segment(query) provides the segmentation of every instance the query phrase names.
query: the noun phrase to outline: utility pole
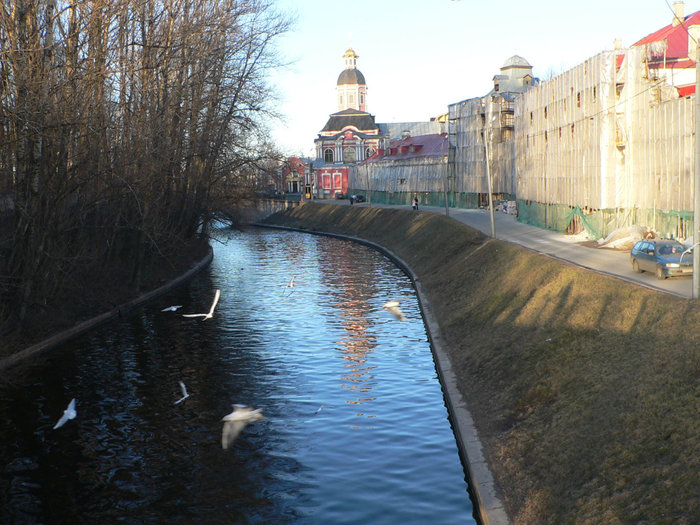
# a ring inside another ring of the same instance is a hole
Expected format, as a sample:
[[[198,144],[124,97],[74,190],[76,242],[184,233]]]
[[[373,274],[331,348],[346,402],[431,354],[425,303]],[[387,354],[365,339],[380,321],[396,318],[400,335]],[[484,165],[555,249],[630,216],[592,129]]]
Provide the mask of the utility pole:
[[[693,255],[693,260],[692,297],[696,299],[700,298],[700,248],[697,243],[700,242],[700,38],[696,43],[696,54],[695,58],[696,68],[695,104],[694,171],[694,206],[693,239],[694,246]]]

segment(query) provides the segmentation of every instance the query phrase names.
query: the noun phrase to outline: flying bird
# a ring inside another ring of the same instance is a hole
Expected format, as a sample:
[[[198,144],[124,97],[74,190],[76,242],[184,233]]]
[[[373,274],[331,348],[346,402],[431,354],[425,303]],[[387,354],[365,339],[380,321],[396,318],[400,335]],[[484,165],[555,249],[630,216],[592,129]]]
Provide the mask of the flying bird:
[[[68,406],[61,417],[58,421],[53,428],[54,430],[59,428],[65,424],[68,420],[73,419],[78,415],[75,409],[75,397],[70,402]]]
[[[218,302],[220,295],[220,290],[217,288],[213,302],[210,309],[208,313],[196,314],[183,314],[183,317],[187,317],[191,318],[198,317],[203,317],[203,320],[209,319],[213,317],[213,313],[216,306]]]
[[[223,417],[222,420],[224,423],[222,433],[222,448],[225,450],[229,448],[246,425],[251,422],[263,419],[262,409],[253,409],[247,406],[233,404],[234,411]]]
[[[174,306],[170,306],[160,311],[164,312],[175,311],[182,307],[182,305],[172,305]]]
[[[401,321],[405,321],[406,319],[402,311],[399,306],[399,301],[387,301],[383,306],[383,308],[390,312],[397,320]]]
[[[289,296],[294,290],[294,277],[292,277],[290,281],[285,285],[284,289],[285,293],[288,288],[289,290]]]
[[[179,383],[182,393],[182,397],[176,401],[175,402],[174,404],[178,404],[180,403],[189,397],[189,394],[183,381],[179,381]]]

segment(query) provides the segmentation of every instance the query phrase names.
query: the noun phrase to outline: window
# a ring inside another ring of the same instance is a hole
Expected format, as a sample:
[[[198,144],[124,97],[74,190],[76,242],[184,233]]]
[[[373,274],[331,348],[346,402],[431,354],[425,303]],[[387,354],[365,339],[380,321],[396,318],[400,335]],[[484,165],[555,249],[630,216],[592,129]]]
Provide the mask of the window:
[[[343,97],[341,94],[339,97],[339,103],[342,107],[343,103]]]
[[[375,153],[375,150],[374,149],[370,147],[371,148],[367,148],[365,152],[365,158],[369,158],[370,157]]]
[[[355,148],[353,147],[348,147],[343,149],[343,162],[348,163],[355,163],[356,161],[356,155]]]
[[[348,94],[348,104],[350,105],[354,104],[354,95],[350,94],[349,96]]]
[[[324,150],[324,162],[327,163],[333,163],[334,161],[333,157],[334,157],[332,149],[328,148],[329,149]]]
[[[365,98],[364,94],[360,94],[360,104],[364,104],[365,102]]]
[[[545,106],[544,109],[544,118],[547,119],[547,106]]]
[[[576,96],[577,102],[577,107],[581,108],[581,94],[579,91]]]

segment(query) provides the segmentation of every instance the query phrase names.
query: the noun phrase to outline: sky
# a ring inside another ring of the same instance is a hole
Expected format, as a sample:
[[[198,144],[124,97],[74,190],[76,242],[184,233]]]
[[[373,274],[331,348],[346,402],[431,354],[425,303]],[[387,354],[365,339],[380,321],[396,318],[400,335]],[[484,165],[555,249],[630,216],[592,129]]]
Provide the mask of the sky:
[[[546,80],[581,63],[603,51],[613,49],[616,38],[626,47],[672,22],[672,0],[591,0],[575,2],[564,0],[274,0],[275,8],[293,19],[291,30],[277,40],[276,49],[283,64],[272,73],[270,82],[277,99],[274,105],[283,118],[271,123],[271,136],[284,154],[315,157],[314,140],[332,113],[336,112],[336,81],[344,67],[343,54],[351,46],[358,55],[357,67],[364,75],[367,85],[367,109],[378,123],[427,121],[446,112],[449,104],[485,95],[493,88],[493,79],[507,59],[518,54],[532,64],[534,77]],[[700,10],[700,0],[685,0],[684,15]]]

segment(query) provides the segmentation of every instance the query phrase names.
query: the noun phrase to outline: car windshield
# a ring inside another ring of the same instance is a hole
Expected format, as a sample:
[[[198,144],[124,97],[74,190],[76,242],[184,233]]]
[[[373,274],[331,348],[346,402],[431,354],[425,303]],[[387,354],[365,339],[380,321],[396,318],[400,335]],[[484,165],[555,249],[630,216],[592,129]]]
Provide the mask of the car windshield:
[[[664,255],[678,254],[679,256],[683,252],[684,248],[680,245],[663,245],[659,247],[659,254]]]

